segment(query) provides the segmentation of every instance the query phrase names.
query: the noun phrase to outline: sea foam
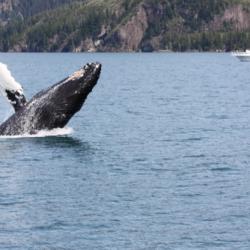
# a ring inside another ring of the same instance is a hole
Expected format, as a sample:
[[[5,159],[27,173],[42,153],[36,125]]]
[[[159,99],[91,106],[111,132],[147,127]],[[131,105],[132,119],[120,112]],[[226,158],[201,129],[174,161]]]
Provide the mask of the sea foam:
[[[35,138],[48,137],[59,136],[63,136],[68,135],[73,133],[74,131],[73,129],[69,127],[64,127],[66,128],[58,128],[51,130],[43,130],[39,131],[35,134],[25,134],[21,135],[5,136],[0,136],[0,140],[3,139],[9,139],[26,138]]]

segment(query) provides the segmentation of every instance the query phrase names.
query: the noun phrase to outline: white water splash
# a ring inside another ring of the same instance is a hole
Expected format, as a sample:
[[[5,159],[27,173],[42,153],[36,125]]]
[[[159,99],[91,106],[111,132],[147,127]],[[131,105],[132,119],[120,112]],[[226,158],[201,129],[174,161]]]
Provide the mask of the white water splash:
[[[38,138],[45,137],[62,136],[71,134],[75,131],[73,129],[69,127],[64,127],[66,128],[58,128],[51,130],[42,130],[37,132],[39,133],[35,134],[25,134],[21,135],[7,136],[0,136],[0,140],[3,139],[9,139],[26,138]]]
[[[0,90],[3,95],[6,96],[6,92],[5,91],[7,90],[15,92],[17,91],[18,93],[23,94],[23,89],[21,85],[17,82],[11,74],[11,73],[8,69],[7,65],[0,63]]]

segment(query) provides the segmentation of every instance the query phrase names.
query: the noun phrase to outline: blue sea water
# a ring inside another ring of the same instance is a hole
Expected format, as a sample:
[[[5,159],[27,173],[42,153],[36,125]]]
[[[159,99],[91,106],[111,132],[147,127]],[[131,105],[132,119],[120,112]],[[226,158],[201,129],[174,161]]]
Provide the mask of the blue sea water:
[[[0,61],[7,64],[15,77],[23,86],[28,98],[40,90],[62,79],[89,61],[100,61],[103,65],[103,71],[99,82],[80,112],[71,120],[69,127],[74,128],[74,133],[61,136],[25,138],[0,138],[0,249],[153,249],[250,249],[250,67],[250,63],[242,63],[228,54],[200,53],[104,54],[0,54]],[[9,106],[2,97],[0,103],[0,121],[5,119],[12,113]]]

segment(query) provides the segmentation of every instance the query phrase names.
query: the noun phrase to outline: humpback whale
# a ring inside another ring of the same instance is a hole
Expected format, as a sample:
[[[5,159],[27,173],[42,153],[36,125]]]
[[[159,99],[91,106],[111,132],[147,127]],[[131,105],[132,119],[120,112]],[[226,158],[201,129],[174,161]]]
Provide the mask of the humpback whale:
[[[11,75],[7,68],[4,64],[0,64],[0,90],[5,97],[6,97],[13,107],[15,111],[13,115],[0,125],[0,135],[4,135],[8,136],[12,135],[35,134],[41,130],[51,130],[55,128],[62,128],[67,124],[74,114],[80,110],[88,95],[92,90],[98,81],[101,71],[101,63],[91,63],[86,65],[68,77],[48,88],[38,93],[28,102],[25,96],[22,87]]]

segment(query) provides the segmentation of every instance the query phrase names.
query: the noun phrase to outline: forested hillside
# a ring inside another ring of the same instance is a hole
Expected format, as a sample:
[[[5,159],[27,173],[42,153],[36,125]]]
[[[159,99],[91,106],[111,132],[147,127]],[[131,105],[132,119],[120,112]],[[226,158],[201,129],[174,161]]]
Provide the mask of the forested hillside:
[[[73,51],[77,52],[84,51],[156,51],[160,50],[183,51],[195,50],[200,51],[214,51],[218,50],[227,51],[250,48],[250,0],[130,0],[15,0],[0,0],[0,51],[62,51],[66,52]]]

